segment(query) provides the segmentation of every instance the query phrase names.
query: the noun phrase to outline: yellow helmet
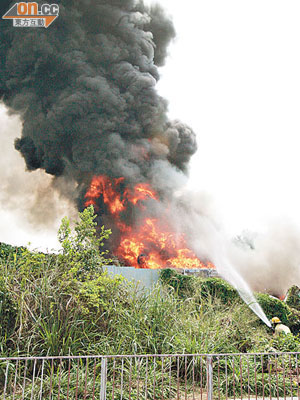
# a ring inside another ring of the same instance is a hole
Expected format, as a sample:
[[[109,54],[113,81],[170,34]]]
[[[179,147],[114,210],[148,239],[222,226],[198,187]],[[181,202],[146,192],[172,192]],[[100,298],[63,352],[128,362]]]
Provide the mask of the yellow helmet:
[[[271,323],[278,324],[276,323],[281,323],[280,319],[277,317],[273,317],[271,321],[273,322]]]

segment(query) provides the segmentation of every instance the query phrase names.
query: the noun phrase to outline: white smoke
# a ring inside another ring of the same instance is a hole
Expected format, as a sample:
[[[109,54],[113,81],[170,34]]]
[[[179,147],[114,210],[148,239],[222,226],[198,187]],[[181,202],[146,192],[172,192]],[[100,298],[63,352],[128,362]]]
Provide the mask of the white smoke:
[[[248,246],[241,247],[239,246],[231,246],[230,252],[232,261],[236,265],[240,273],[249,284],[252,289],[258,291],[264,291],[277,296],[283,296],[292,285],[296,285],[300,286],[300,229],[293,223],[289,221],[278,220],[270,223],[267,229],[264,233],[257,233],[252,241],[253,249]]]
[[[212,261],[216,266],[220,274],[237,288],[245,290],[241,281],[245,281],[251,290],[270,293],[276,296],[283,296],[292,285],[300,285],[300,230],[292,221],[280,220],[270,222],[266,230],[262,233],[258,232],[253,234],[248,232],[237,240],[228,236],[218,214],[212,198],[206,194],[198,194],[186,191],[182,191],[177,199],[176,210],[172,213],[174,222],[178,227],[179,232],[185,232],[188,238],[188,243],[202,261]]]
[[[56,238],[56,232],[61,219],[64,215],[73,216],[75,212],[74,206],[68,201],[60,196],[54,187],[61,183],[40,170],[30,173],[25,170],[24,162],[21,156],[14,148],[14,140],[20,134],[22,127],[19,117],[15,116],[9,115],[5,107],[0,104],[0,127],[1,147],[0,170],[1,189],[0,194],[0,241],[15,244],[26,244],[32,240],[35,246],[41,246],[49,249],[57,245]]]

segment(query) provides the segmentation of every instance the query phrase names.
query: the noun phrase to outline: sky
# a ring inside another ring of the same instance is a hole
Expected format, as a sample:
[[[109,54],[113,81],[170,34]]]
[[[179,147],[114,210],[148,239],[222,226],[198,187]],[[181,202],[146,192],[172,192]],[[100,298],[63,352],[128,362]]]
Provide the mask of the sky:
[[[191,125],[198,137],[199,149],[193,160],[190,173],[190,187],[207,193],[211,198],[226,230],[233,236],[243,230],[264,231],[270,222],[278,219],[291,220],[300,226],[300,188],[299,183],[300,161],[300,120],[299,116],[300,104],[300,26],[299,22],[300,6],[299,1],[239,0],[188,0],[183,3],[172,0],[159,1],[173,17],[178,36],[170,51],[170,57],[163,71],[159,88],[162,94],[170,100],[170,117],[179,118]]]
[[[300,154],[299,140],[300,124],[299,112],[300,108],[300,26],[299,22],[300,8],[299,1],[290,0],[286,2],[275,0],[187,0],[183,3],[176,0],[159,0],[173,19],[178,36],[170,47],[167,65],[161,69],[161,79],[157,89],[169,102],[169,116],[183,121],[190,125],[197,134],[199,148],[191,163],[189,186],[192,190],[203,192],[208,196],[229,235],[234,236],[244,230],[264,231],[270,222],[278,219],[291,220],[300,227],[300,190],[299,186]],[[39,173],[27,173],[22,159],[13,148],[14,137],[20,137],[21,125],[17,117],[8,116],[2,105],[0,109],[0,134],[2,157],[1,168],[5,168],[4,157],[13,157],[15,167],[12,176],[8,172],[2,185],[10,184],[15,178],[20,207],[10,208],[7,199],[1,197],[0,208],[0,241],[16,244],[25,244],[30,241],[33,247],[57,247],[56,232],[60,218],[69,210],[65,204],[60,204],[57,218],[53,221],[52,228],[45,231],[42,226],[37,230],[32,221],[22,215],[22,197],[31,195],[26,190],[26,179],[44,179]]]

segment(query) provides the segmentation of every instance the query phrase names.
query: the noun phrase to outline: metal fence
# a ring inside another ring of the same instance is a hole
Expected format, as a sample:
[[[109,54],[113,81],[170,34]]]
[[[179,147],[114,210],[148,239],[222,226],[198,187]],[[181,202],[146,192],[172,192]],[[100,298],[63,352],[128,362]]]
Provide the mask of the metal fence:
[[[58,400],[72,399],[125,400],[167,400],[258,399],[300,399],[298,353],[257,353],[255,354],[228,354],[154,355],[112,356],[63,357],[0,358],[0,400],[39,400],[43,399]]]

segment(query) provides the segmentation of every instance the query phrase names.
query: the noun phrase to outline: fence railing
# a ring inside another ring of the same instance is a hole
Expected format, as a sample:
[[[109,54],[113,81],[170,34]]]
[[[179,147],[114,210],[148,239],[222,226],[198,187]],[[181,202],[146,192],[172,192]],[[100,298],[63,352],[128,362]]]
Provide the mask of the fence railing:
[[[86,399],[111,400],[186,400],[239,399],[300,399],[299,378],[300,373],[298,361],[300,353],[253,353],[249,354],[204,354],[158,355],[54,357],[0,358],[0,400],[39,400],[43,399],[72,400]]]

